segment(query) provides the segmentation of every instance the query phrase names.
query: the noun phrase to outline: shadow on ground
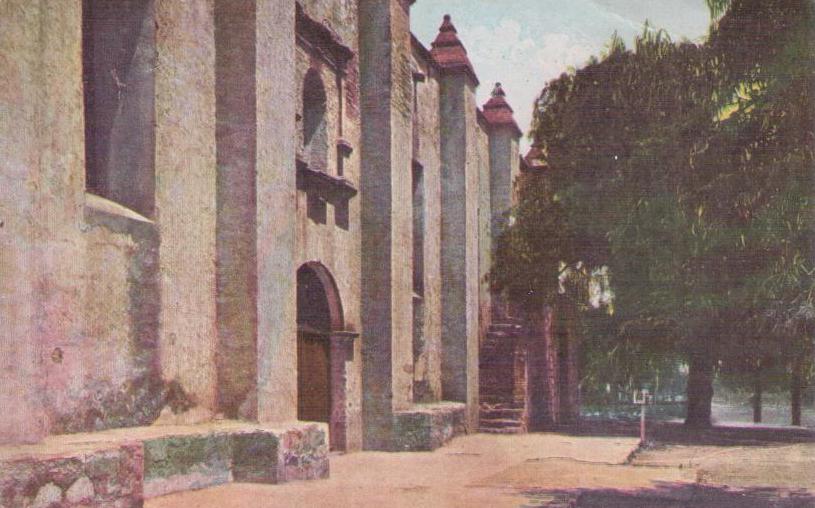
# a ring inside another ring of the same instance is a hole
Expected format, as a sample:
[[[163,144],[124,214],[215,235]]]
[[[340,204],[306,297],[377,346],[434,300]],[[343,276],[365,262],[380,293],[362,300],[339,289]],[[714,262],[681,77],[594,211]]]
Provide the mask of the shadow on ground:
[[[648,422],[648,439],[664,444],[683,444],[721,446],[765,446],[770,443],[815,443],[815,430],[805,428],[787,427],[742,427],[717,425],[707,428],[688,427],[679,422]],[[578,428],[554,429],[559,432],[582,436],[639,436],[639,424],[632,422],[616,422],[598,421],[596,422],[582,422]]]
[[[767,488],[730,489],[726,487],[681,483],[661,483],[652,488],[623,491],[612,489],[580,489],[561,491],[529,490],[523,491],[523,495],[530,500],[522,508],[714,508],[815,508],[815,496],[805,490],[790,490]]]

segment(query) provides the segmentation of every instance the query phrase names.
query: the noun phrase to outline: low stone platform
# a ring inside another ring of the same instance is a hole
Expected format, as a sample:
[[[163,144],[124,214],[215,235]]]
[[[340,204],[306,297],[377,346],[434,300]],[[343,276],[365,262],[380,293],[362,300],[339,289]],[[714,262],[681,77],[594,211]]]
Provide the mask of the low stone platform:
[[[329,475],[327,429],[324,424],[298,422],[285,425],[268,426],[243,422],[224,421],[190,426],[158,426],[118,429],[92,433],[52,436],[35,445],[0,447],[0,507],[100,506],[121,508],[142,506],[145,499],[180,491],[202,488],[232,482],[277,484],[290,481],[325,478]]]
[[[462,403],[444,402],[430,404],[418,404],[409,410],[394,413],[393,444],[392,451],[431,451],[441,447],[456,436],[466,434],[466,405]]]

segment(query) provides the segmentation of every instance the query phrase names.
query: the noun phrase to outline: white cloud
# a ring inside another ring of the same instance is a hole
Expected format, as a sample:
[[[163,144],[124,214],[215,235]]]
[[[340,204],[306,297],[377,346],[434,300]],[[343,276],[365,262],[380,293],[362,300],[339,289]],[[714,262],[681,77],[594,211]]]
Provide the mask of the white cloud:
[[[707,29],[707,10],[702,0],[674,0],[670,2],[647,0],[420,0],[411,9],[412,27],[423,42],[429,44],[437,34],[443,14],[450,13],[482,84],[479,91],[479,102],[484,104],[495,81],[502,82],[515,111],[518,124],[526,132],[529,128],[534,100],[546,83],[571,67],[581,67],[592,54],[599,55],[615,30],[628,42],[642,30],[642,22],[647,18],[668,29],[675,39],[687,36],[694,40]],[[525,139],[522,147],[529,147]]]
[[[481,104],[488,99],[494,81],[501,81],[507,93],[509,100],[516,112],[516,119],[522,130],[527,131],[532,120],[532,104],[546,82],[559,75],[571,66],[578,66],[586,61],[592,53],[592,45],[566,33],[529,34],[524,31],[522,22],[510,17],[504,17],[494,26],[482,25],[459,28],[459,32],[482,83],[479,94]],[[528,147],[526,140],[523,144],[524,149]]]

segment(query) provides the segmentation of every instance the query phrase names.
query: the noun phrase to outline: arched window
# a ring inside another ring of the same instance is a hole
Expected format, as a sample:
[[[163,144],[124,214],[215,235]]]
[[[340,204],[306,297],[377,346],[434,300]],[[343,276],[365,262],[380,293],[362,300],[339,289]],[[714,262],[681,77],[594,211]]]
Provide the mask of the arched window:
[[[303,113],[302,118],[303,126],[303,154],[305,161],[312,170],[327,171],[328,153],[328,133],[326,115],[326,103],[327,99],[324,85],[317,71],[311,68],[306,75],[303,87]]]

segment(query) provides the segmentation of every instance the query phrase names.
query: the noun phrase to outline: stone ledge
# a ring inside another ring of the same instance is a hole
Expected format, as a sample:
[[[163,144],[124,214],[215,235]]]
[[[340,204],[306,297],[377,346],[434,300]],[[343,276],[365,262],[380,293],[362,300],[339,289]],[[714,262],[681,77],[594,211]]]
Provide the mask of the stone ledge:
[[[431,451],[443,446],[454,437],[466,433],[467,410],[465,403],[445,402],[431,404],[417,404],[411,409],[394,413],[394,418],[392,451]]]
[[[157,426],[130,428],[83,434],[52,436],[35,445],[0,448],[0,506],[89,506],[129,507],[142,505],[144,499],[180,491],[207,487],[233,481],[276,484],[290,481],[326,478],[329,474],[327,432],[325,424],[299,422],[273,427],[250,423],[226,421],[192,426]]]
[[[72,453],[58,453],[54,454],[38,453],[0,459],[0,507],[44,507],[58,506],[64,508],[83,506],[102,506],[118,508],[142,507],[143,495],[143,456],[141,443],[125,443],[118,445],[108,445],[91,449],[80,447]]]

